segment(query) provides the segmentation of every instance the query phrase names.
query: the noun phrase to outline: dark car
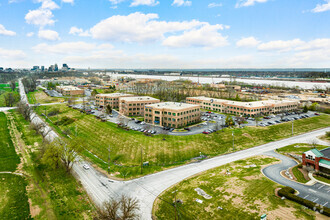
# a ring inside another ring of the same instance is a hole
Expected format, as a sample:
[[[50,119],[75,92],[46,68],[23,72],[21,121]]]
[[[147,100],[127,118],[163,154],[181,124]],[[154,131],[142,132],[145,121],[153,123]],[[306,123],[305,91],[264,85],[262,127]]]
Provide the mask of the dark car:
[[[205,134],[209,134],[211,132],[207,131],[204,131],[201,133]]]
[[[318,113],[314,113],[314,115],[318,115],[317,116],[321,114]]]
[[[191,131],[191,129],[189,128],[184,128],[184,130]]]
[[[175,128],[170,128],[169,130],[171,133],[174,129]]]

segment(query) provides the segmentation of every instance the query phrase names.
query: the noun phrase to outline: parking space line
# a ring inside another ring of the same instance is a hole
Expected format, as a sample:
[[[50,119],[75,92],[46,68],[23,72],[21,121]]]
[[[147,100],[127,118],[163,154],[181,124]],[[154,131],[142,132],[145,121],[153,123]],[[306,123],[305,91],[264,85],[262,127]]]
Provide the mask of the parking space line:
[[[324,185],[321,185],[321,186],[317,188],[320,189],[324,187]]]
[[[308,190],[314,193],[316,193],[316,191],[312,189],[310,189]]]
[[[309,194],[305,196],[304,199],[306,199],[309,195]]]
[[[319,199],[317,197],[313,202],[315,202]]]
[[[327,202],[322,205],[323,206],[325,206],[329,203]]]

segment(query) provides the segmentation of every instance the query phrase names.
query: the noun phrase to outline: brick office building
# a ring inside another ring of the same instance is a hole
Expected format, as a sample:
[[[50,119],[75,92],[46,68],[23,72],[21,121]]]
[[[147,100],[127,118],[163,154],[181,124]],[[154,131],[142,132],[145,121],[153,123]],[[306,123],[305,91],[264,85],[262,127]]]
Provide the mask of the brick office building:
[[[330,174],[330,147],[327,148],[322,150],[319,150],[315,148],[305,152],[302,155],[302,164],[304,168],[310,168],[316,170],[314,171],[318,171]]]
[[[145,105],[154,104],[154,103],[158,103],[161,101],[158,99],[147,96],[138,96],[136,97],[120,97],[119,100],[119,112],[124,115],[127,116],[144,116]]]
[[[118,109],[119,107],[119,98],[122,97],[126,97],[135,96],[131,94],[119,93],[111,93],[109,94],[97,94],[95,98],[96,100],[95,99],[96,106],[104,107],[108,105],[109,105],[113,108]]]

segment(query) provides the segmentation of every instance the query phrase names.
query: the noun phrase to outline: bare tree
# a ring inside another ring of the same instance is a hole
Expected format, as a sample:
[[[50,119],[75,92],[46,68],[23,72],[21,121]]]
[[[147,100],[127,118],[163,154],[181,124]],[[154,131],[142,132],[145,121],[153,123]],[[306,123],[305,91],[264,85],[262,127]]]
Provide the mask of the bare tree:
[[[13,92],[15,90],[16,86],[16,85],[15,81],[10,81],[10,86]]]
[[[113,199],[108,200],[110,201],[104,203],[103,205],[103,209],[99,209],[98,212],[98,219],[103,220],[109,220],[107,219],[115,220],[120,219],[118,215],[120,208],[121,203]]]
[[[244,117],[236,117],[236,120],[240,128],[241,124],[242,124],[246,121]]]
[[[33,113],[32,109],[29,106],[29,105],[21,101],[21,102],[18,103],[17,106],[18,111],[22,114],[25,119],[26,120],[30,121],[31,120],[30,118]]]
[[[313,138],[315,139],[312,139],[309,141],[309,145],[310,144],[312,148],[316,148],[316,147],[318,143],[317,139]]]
[[[129,197],[123,196],[122,195],[121,201],[122,219],[125,220],[131,220],[139,218],[136,212],[138,209],[139,211],[139,205],[137,199]]]

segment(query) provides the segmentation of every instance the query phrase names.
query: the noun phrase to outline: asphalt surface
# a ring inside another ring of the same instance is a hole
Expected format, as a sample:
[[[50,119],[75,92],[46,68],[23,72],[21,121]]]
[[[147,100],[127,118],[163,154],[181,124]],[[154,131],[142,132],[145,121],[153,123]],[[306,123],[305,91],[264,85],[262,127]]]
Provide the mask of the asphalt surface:
[[[91,166],[88,170],[84,169],[83,165],[88,163],[82,160],[81,160],[73,166],[72,173],[81,183],[90,197],[97,205],[101,205],[102,203],[107,201],[111,198],[117,198],[124,194],[138,199],[140,204],[140,219],[152,219],[152,210],[153,204],[158,195],[165,190],[175,184],[189,177],[199,173],[234,161],[243,159],[254,156],[263,154],[272,150],[292,144],[297,143],[308,143],[312,140],[330,130],[329,128],[319,130],[314,131],[297,136],[255,147],[229,154],[216,157],[202,161],[198,163],[193,163],[167,170],[129,181],[114,181],[109,179]],[[46,139],[51,141],[58,137],[56,133],[44,122],[35,114],[31,117],[33,123],[43,123],[45,126],[44,130],[48,132]],[[21,100],[28,104],[21,80],[19,80],[19,83],[21,95]],[[324,144],[320,140],[318,144]]]
[[[281,175],[280,172],[296,165],[297,165],[296,161],[290,158],[272,151],[264,153],[264,155],[271,156],[280,159],[282,162],[279,164],[275,164],[267,167],[263,169],[264,175],[273,181],[285,186],[289,186],[289,187],[293,188],[299,192],[298,196],[326,207],[330,208],[330,186],[325,185],[320,183],[316,183],[310,186],[289,180]]]

